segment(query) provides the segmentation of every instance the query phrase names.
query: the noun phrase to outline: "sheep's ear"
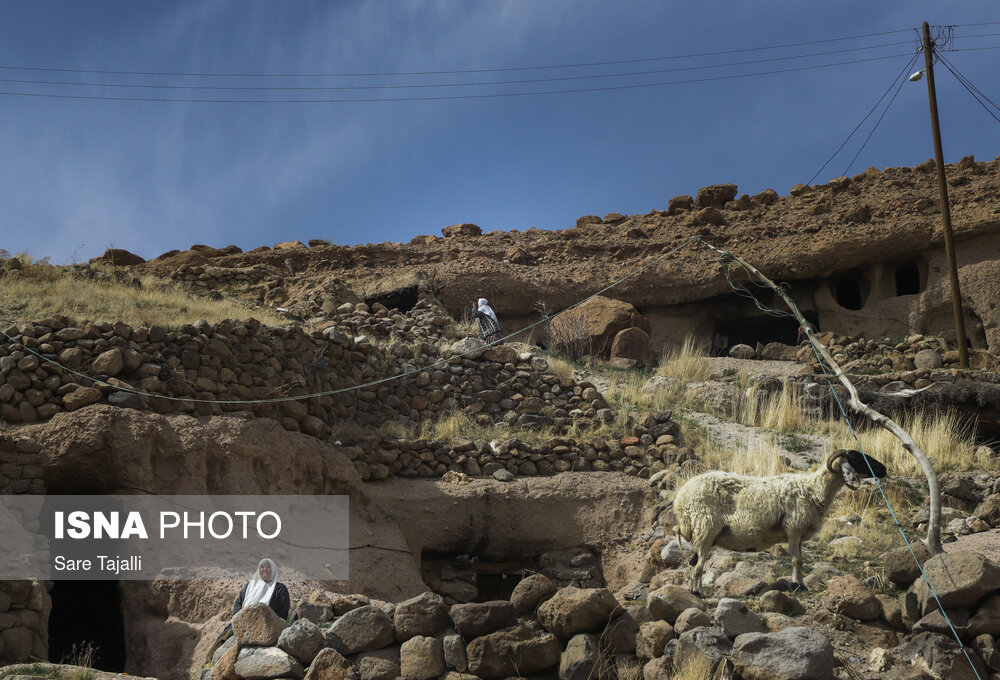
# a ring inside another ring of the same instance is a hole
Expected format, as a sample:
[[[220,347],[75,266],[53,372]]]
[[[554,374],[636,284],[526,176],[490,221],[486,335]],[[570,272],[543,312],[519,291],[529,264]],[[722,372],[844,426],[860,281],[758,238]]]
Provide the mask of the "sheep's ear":
[[[840,467],[844,480],[847,486],[852,489],[857,489],[860,485],[861,481],[859,476],[850,463],[845,460]]]

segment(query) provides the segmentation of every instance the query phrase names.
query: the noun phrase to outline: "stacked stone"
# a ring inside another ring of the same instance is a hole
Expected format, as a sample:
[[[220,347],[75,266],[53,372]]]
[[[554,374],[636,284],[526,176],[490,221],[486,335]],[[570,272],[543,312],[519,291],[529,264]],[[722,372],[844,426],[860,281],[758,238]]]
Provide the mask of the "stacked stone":
[[[862,336],[849,337],[836,335],[832,333],[819,334],[818,338],[827,348],[846,373],[853,374],[879,372],[907,373],[919,369],[957,368],[959,364],[958,350],[949,350],[948,345],[944,339],[916,334],[897,342],[889,338],[868,339]],[[970,368],[995,370],[999,366],[997,357],[985,350],[971,350],[970,355]],[[813,361],[812,368],[813,372],[822,372],[809,344],[803,344],[796,353],[800,361]],[[988,378],[971,372],[968,377],[981,380],[996,379],[996,375],[987,372]]]
[[[41,445],[31,439],[23,436],[14,437],[8,434],[0,434],[0,494],[44,494],[45,490],[42,478],[41,455]]]
[[[102,401],[133,408],[148,408],[160,413],[193,412],[205,415],[251,410],[244,415],[275,418],[287,429],[321,437],[331,434],[331,427],[346,420],[364,425],[394,421],[428,421],[460,408],[483,425],[499,421],[522,427],[550,427],[563,432],[573,423],[609,420],[611,413],[593,385],[552,375],[543,359],[502,346],[444,357],[436,342],[446,318],[437,309],[419,305],[409,314],[390,313],[383,307],[370,314],[359,306],[342,310],[349,320],[309,334],[300,327],[267,328],[255,321],[224,320],[214,324],[201,321],[169,331],[157,326],[135,327],[122,323],[88,323],[82,328],[71,327],[65,317],[53,317],[5,331],[15,339],[0,344],[0,414],[7,423],[33,422]],[[405,373],[409,375],[350,391],[305,400],[247,405],[222,401],[264,400],[329,391]],[[75,371],[120,387],[166,397],[188,397],[200,403],[142,396],[93,383]],[[388,344],[376,344],[371,338],[395,334],[397,339]],[[30,349],[66,367],[42,361]],[[371,335],[354,335],[353,327],[367,330]]]
[[[509,600],[447,605],[440,596],[429,592],[397,604],[370,600],[364,596],[315,591],[308,602],[298,607],[299,620],[288,626],[263,605],[252,606],[233,619],[235,637],[216,652],[213,667],[204,678],[282,677],[426,680],[439,677],[451,678],[557,676],[562,680],[584,680],[597,677],[669,678],[679,668],[703,658],[713,668],[724,662],[735,667],[742,677],[832,680],[836,661],[830,641],[810,628],[785,624],[772,633],[762,618],[736,599],[722,599],[711,614],[704,601],[678,586],[665,586],[626,608],[606,588],[560,588],[543,574],[534,574],[519,582]]]
[[[45,588],[39,581],[0,581],[0,663],[14,663],[26,661],[30,659],[48,659],[48,638],[47,627],[51,604],[51,600]]]

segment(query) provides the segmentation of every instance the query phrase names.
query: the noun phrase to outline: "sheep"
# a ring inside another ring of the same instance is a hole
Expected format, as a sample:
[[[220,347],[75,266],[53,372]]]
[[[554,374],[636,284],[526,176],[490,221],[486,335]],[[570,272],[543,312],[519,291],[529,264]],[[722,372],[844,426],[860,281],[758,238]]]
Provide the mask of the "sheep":
[[[883,479],[888,471],[883,464],[860,451],[841,449],[831,453],[824,464],[811,472],[782,474],[769,477],[754,477],[719,471],[708,472],[690,479],[678,489],[672,506],[677,523],[673,530],[679,544],[681,538],[691,543],[695,552],[691,562],[694,567],[690,576],[691,591],[699,592],[705,562],[713,545],[736,551],[751,552],[765,549],[785,541],[793,560],[792,579],[797,586],[805,588],[802,576],[801,542],[815,534],[821,526],[836,494],[845,483],[852,489],[857,488],[861,478],[876,476]]]

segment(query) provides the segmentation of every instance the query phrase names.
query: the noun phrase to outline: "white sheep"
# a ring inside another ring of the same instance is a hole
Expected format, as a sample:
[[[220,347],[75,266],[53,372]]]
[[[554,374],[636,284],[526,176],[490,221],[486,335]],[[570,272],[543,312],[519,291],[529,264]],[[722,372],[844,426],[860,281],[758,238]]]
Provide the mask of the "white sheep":
[[[690,579],[692,591],[699,592],[705,562],[713,545],[736,551],[752,552],[765,549],[786,541],[793,560],[792,580],[804,589],[802,577],[801,542],[815,534],[821,526],[836,494],[845,483],[851,488],[857,488],[862,477],[886,477],[886,468],[882,463],[858,451],[841,449],[831,453],[824,464],[812,472],[783,474],[767,477],[754,477],[719,471],[705,473],[692,478],[678,488],[672,508],[676,519],[674,536],[692,543],[695,553],[691,563],[694,567]]]

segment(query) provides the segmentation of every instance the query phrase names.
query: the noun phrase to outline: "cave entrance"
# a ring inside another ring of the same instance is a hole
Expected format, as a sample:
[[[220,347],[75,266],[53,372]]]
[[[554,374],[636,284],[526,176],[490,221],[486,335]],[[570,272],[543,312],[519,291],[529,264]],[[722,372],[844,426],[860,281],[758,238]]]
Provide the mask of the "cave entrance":
[[[123,672],[125,665],[125,650],[124,627],[119,586],[118,581],[84,581],[58,580],[53,583],[51,594],[52,608],[49,620],[49,658],[55,662],[67,662],[78,663],[89,660],[89,665],[98,670],[114,672]]]
[[[794,317],[786,316],[777,317],[768,315],[760,315],[730,319],[720,319],[715,321],[715,335],[720,342],[713,342],[712,354],[719,356],[726,355],[731,347],[737,344],[746,344],[754,348],[758,343],[765,345],[772,342],[778,342],[788,345],[796,345],[799,323]],[[812,310],[803,312],[804,317],[816,328],[819,316]]]
[[[833,286],[834,290],[834,296],[838,304],[845,309],[852,310],[859,310],[863,308],[865,300],[867,296],[860,281],[855,278],[841,278],[836,281]]]
[[[920,267],[916,261],[911,261],[897,266],[895,270],[895,277],[896,295],[899,296],[915,294],[919,294],[922,290],[921,284]]]
[[[395,309],[402,313],[410,312],[417,303],[419,298],[419,292],[417,284],[385,292],[370,296],[365,297],[364,302],[370,306],[377,302],[390,309]]]

